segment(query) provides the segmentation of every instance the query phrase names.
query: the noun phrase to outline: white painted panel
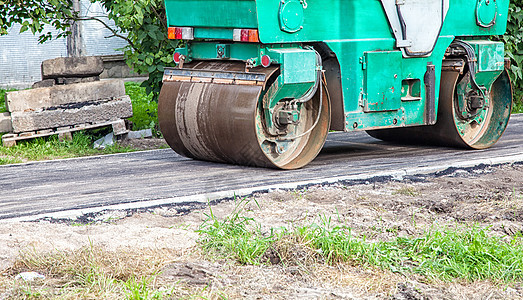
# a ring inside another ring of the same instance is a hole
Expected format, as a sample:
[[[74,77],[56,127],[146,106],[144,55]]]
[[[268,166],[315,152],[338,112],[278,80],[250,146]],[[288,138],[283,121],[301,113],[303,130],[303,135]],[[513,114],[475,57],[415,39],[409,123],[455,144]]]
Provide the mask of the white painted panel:
[[[403,50],[404,56],[408,56],[408,53],[415,54],[425,54],[429,55],[438,39],[439,33],[449,8],[449,0],[381,0],[383,6],[388,18],[390,24],[397,41],[397,46]],[[406,38],[402,33],[400,19],[397,8],[397,3],[400,3],[399,7],[406,26]]]

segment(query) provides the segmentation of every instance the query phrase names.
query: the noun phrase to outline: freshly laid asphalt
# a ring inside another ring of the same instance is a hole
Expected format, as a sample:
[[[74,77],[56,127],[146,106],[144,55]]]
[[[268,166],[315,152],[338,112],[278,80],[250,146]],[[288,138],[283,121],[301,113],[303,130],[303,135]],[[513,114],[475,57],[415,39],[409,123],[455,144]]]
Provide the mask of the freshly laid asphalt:
[[[180,156],[168,149],[83,158],[0,166],[0,219],[19,220],[32,220],[44,217],[63,218],[73,218],[86,213],[97,212],[108,209],[129,209],[200,202],[280,188],[293,188],[310,184],[354,180],[363,180],[379,176],[401,178],[408,175],[429,174],[455,167],[462,168],[493,164],[523,162],[523,114],[513,115],[505,133],[495,146],[489,149],[476,151],[448,148],[437,148],[429,146],[410,146],[387,143],[375,139],[364,133],[333,133],[329,135],[325,147],[317,158],[304,169],[287,171],[237,166],[191,160]]]

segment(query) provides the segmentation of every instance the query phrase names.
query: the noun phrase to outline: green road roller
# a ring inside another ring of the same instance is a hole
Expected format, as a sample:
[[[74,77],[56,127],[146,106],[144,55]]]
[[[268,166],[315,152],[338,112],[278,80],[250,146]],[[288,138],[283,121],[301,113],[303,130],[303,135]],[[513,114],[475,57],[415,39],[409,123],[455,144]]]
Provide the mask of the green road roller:
[[[160,128],[168,144],[179,154],[193,159],[253,166],[292,169],[303,167],[315,158],[323,146],[329,131],[363,131],[380,140],[483,149],[494,145],[506,129],[512,106],[512,86],[506,69],[510,62],[504,59],[504,44],[491,38],[506,32],[509,0],[165,0],[169,39],[182,41],[172,56],[177,67],[165,69],[158,107]]]

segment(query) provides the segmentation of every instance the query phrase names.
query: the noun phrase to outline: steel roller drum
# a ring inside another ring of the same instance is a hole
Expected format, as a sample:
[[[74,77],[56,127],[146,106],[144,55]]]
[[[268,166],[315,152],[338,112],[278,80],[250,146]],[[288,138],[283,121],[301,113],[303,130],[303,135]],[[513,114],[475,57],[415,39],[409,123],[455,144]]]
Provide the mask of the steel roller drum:
[[[282,144],[266,134],[260,111],[260,100],[271,81],[277,73],[279,67],[258,68],[249,72],[266,75],[264,82],[253,82],[237,80],[231,82],[220,78],[220,74],[231,72],[245,72],[245,64],[240,62],[200,62],[188,67],[192,70],[212,70],[214,78],[197,78],[188,76],[165,78],[159,99],[158,115],[161,129],[165,139],[171,148],[179,154],[194,159],[251,166],[291,169],[299,168],[310,162],[320,151],[325,141],[330,121],[330,109],[327,97],[322,101],[323,108],[321,116],[318,116],[318,94],[306,104],[301,117],[303,121],[299,128],[302,132],[313,126],[314,120],[318,117],[317,126],[309,133],[292,141],[285,141],[285,150],[280,152],[275,150],[283,148]],[[322,88],[322,92],[327,92]]]

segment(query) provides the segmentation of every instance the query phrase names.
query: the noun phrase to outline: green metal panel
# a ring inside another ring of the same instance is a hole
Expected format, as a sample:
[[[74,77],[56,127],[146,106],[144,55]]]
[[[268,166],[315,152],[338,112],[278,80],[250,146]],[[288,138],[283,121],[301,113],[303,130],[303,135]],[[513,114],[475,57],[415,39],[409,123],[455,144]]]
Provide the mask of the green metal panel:
[[[500,35],[505,33],[507,24],[509,0],[495,0],[497,7],[497,12],[496,21],[493,26],[486,28],[477,25],[477,19],[476,15],[477,3],[483,0],[450,0],[450,8],[442,30],[442,35],[466,36],[483,35]]]
[[[468,41],[475,49],[477,61],[477,71],[475,78],[477,83],[484,86],[490,90],[490,88],[494,82],[504,69],[504,44],[500,42],[484,41]]]
[[[278,62],[281,66],[281,72],[283,76],[283,84],[289,84],[311,82],[316,82],[316,55],[314,51],[295,48],[291,48],[289,49],[270,49],[268,53],[273,61]]]
[[[421,83],[420,90],[421,99],[414,101],[402,101],[400,92],[394,94],[398,99],[393,100],[396,106],[399,99],[400,109],[388,111],[365,111],[365,92],[364,57],[365,52],[394,48],[394,40],[385,39],[381,40],[355,41],[334,41],[326,43],[337,55],[340,62],[346,125],[346,131],[419,125],[424,125],[426,101],[426,91],[424,83],[424,77],[428,63],[433,63],[436,68],[436,109],[438,104],[440,77],[443,55],[454,38],[452,35],[447,37],[440,37],[431,56],[425,57],[395,60],[383,63],[380,67],[384,69],[383,74],[398,74],[400,85],[404,79],[419,79]],[[367,61],[367,69],[369,65]]]
[[[286,0],[292,4],[282,15],[281,11],[282,7],[281,1],[253,0],[165,0],[167,16],[169,26],[183,26],[211,28],[259,28],[261,42],[266,43],[299,42],[354,39],[383,38],[392,37],[387,19],[379,0],[343,0],[303,1],[304,6],[303,13],[296,8],[297,1]],[[488,19],[492,11],[492,5],[478,5],[482,0],[451,0],[449,10],[442,31],[442,35],[466,36],[481,35],[494,35],[503,34],[506,30],[509,0],[491,0],[497,4],[496,22],[493,26],[486,28],[477,25],[478,15],[481,20]],[[299,15],[294,20],[290,17],[293,12]],[[286,31],[282,30],[282,21],[289,23],[283,27]],[[206,32],[210,39],[214,35],[210,32]],[[294,32],[298,26],[304,28]]]
[[[495,22],[497,18],[498,11],[497,2],[488,0],[478,0],[476,8],[476,17],[478,25],[485,27],[489,27],[496,23]]]
[[[402,55],[401,51],[387,51],[383,52],[366,52],[363,58],[364,78],[364,112],[381,111],[399,110],[401,103],[401,80],[399,72],[401,71]]]
[[[303,28],[304,14],[304,8],[303,1],[297,0],[282,0],[280,3],[280,8],[278,13],[279,17],[279,24],[281,30],[289,33],[297,32]]]
[[[473,46],[477,56],[477,72],[498,71],[502,71],[504,68],[504,45],[502,42],[486,41],[472,41],[474,40],[466,42]]]
[[[165,5],[167,16],[167,20],[168,26],[177,26],[225,28],[257,28],[257,23],[256,4],[254,0],[165,0]]]
[[[185,62],[189,62],[193,60],[197,60],[218,59],[219,57],[217,47],[218,43],[209,43],[196,42],[188,44],[187,49],[183,48],[187,53],[188,60]],[[247,60],[253,58],[258,58],[260,54],[261,45],[252,43],[236,43],[234,44],[228,44],[229,56],[224,58],[236,60]],[[182,52],[177,49],[176,52]],[[223,43],[218,45],[224,45]],[[185,54],[184,52],[181,54]]]
[[[194,30],[194,35],[196,38],[205,39],[230,40],[234,39],[233,38],[233,29],[231,28],[212,28],[200,27],[196,27]]]
[[[342,1],[336,0],[325,0],[321,1],[307,1],[306,9],[303,10],[303,29],[293,33],[286,32],[281,30],[278,12],[280,8],[280,1],[256,1],[258,15],[260,35],[260,40],[264,43],[273,43],[307,41],[321,41],[330,40],[375,38],[392,37],[387,20],[383,11],[380,1],[376,0],[346,0]]]

